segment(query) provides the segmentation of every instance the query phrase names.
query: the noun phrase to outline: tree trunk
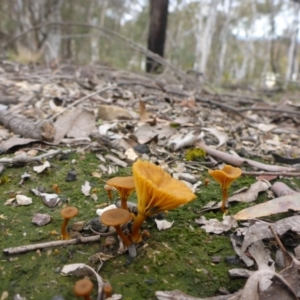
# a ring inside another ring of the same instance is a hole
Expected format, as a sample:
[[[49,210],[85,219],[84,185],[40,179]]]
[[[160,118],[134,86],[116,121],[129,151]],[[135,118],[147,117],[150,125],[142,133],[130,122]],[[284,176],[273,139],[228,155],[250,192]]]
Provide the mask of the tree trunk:
[[[196,38],[197,42],[196,49],[196,53],[194,67],[195,70],[205,74],[207,64],[210,52],[212,39],[215,29],[215,25],[217,13],[217,8],[218,0],[212,0],[210,4],[208,12],[206,18],[205,26],[203,26],[203,16],[198,19],[199,22],[198,29],[203,28],[203,30],[196,32]],[[202,10],[199,12],[203,14]],[[199,56],[200,53],[200,58]]]
[[[150,21],[148,37],[148,50],[149,50],[163,57],[164,53],[164,48],[166,36],[167,23],[168,11],[168,0],[150,0]],[[152,58],[147,57],[146,72],[156,72],[159,70],[160,64],[156,63]]]
[[[292,7],[294,8],[294,19],[292,23],[292,25],[290,37],[290,44],[288,52],[288,63],[286,73],[286,86],[288,81],[292,79],[294,71],[295,65],[295,61],[297,50],[297,38],[299,30],[299,18],[300,4],[298,3],[292,3]]]

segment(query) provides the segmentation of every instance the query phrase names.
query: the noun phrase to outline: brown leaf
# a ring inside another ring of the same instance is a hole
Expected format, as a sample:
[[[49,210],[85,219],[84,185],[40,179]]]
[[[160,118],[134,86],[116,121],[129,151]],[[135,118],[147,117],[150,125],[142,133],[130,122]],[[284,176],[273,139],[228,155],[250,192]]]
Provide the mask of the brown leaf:
[[[237,213],[234,217],[237,220],[244,220],[266,216],[272,215],[289,211],[291,210],[296,211],[300,211],[300,203],[299,201],[300,193],[295,193],[295,194],[284,196],[270,200],[266,202],[244,209]]]

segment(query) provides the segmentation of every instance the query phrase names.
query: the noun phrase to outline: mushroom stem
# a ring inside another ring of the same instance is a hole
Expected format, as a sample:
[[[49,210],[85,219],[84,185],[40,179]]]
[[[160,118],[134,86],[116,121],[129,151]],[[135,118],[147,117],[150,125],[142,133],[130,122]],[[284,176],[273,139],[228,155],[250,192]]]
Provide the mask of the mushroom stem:
[[[111,297],[112,289],[112,287],[110,283],[109,282],[105,282],[107,283],[104,283],[103,290],[105,294],[105,299]]]
[[[129,239],[127,235],[125,235],[120,226],[121,225],[118,225],[114,226],[115,229],[118,234],[119,235],[126,246],[127,247],[129,247],[132,243]]]
[[[228,198],[228,190],[227,188],[223,188],[222,191],[222,204],[221,208],[223,213],[226,213],[227,211],[226,206],[226,202]]]
[[[64,220],[62,224],[61,231],[63,237],[63,241],[64,240],[70,239],[70,237],[67,231],[67,228],[66,230],[69,220],[69,218],[64,218]]]
[[[127,202],[127,198],[125,199],[120,198],[121,202],[121,207],[124,209],[128,210]]]
[[[140,243],[142,241],[141,226],[144,221],[145,221],[146,218],[147,217],[139,212],[137,216],[135,217],[132,228],[132,239],[133,243]]]

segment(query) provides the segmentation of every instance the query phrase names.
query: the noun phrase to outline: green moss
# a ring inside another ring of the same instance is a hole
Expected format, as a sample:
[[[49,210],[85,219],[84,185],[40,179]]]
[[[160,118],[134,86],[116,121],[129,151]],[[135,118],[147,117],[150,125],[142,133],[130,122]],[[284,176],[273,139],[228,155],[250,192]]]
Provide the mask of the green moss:
[[[206,151],[204,149],[200,148],[194,148],[186,150],[185,155],[185,159],[188,161],[199,161],[204,160],[202,159],[206,157]]]
[[[219,185],[212,180],[207,187],[203,186],[197,195],[197,199],[186,205],[167,213],[166,219],[175,222],[170,229],[165,231],[158,231],[154,221],[149,219],[142,225],[152,233],[146,245],[138,249],[138,256],[131,262],[126,254],[105,262],[100,272],[104,280],[109,280],[113,286],[114,292],[122,294],[124,299],[155,299],[155,291],[177,289],[196,297],[208,297],[218,294],[218,289],[223,286],[233,293],[245,284],[245,279],[231,280],[228,275],[228,269],[244,266],[229,265],[225,260],[226,256],[235,255],[228,235],[209,235],[194,222],[199,216],[194,213],[192,209],[198,209],[211,200],[220,201],[221,194]],[[46,173],[38,174],[32,171],[32,165],[19,168],[7,168],[2,175],[7,177],[11,180],[0,186],[0,191],[3,202],[18,192],[33,198],[33,205],[19,207],[2,205],[1,212],[8,219],[0,219],[1,232],[0,241],[2,249],[35,243],[54,241],[59,237],[50,233],[56,230],[60,235],[60,228],[62,221],[60,214],[61,206],[49,208],[44,205],[39,197],[34,196],[30,191],[31,188],[44,187],[46,192],[53,192],[52,185],[57,184],[61,192],[60,196],[64,201],[79,208],[79,215],[69,223],[83,220],[88,221],[96,216],[95,212],[98,204],[107,203],[107,195],[103,187],[108,177],[104,177],[100,179],[92,177],[92,172],[99,171],[98,166],[99,162],[94,153],[87,153],[83,155],[78,153],[71,153],[67,160],[51,159],[51,168]],[[72,288],[78,278],[71,276],[64,277],[60,273],[61,268],[66,264],[75,263],[83,263],[90,264],[88,258],[98,252],[101,247],[100,243],[91,243],[51,249],[42,249],[40,253],[34,251],[12,256],[1,255],[0,269],[1,291],[8,291],[10,300],[17,293],[28,299],[50,299],[54,296],[60,294],[66,299],[74,299]],[[39,213],[48,213],[51,217],[51,223],[43,227],[37,227],[31,223],[33,215]],[[81,185],[87,180],[97,192],[98,201],[95,202],[81,193]],[[241,177],[232,186],[230,192],[245,186],[249,186],[256,180],[251,177]],[[252,204],[231,203],[229,212],[233,214]],[[66,182],[65,178],[70,170],[74,170],[77,174],[77,180],[72,182]],[[120,168],[120,172],[109,176],[126,176],[131,175],[131,168]],[[204,213],[207,218],[222,218],[222,211],[218,211]],[[25,181],[24,186],[19,186],[20,177],[25,171],[31,174],[31,178]],[[217,264],[212,263],[212,258],[215,254],[221,257],[221,262]],[[136,194],[130,196],[130,201],[136,201]],[[207,177],[207,171],[201,175],[201,180]],[[74,165],[71,160],[77,161]],[[264,200],[262,195],[259,201]]]

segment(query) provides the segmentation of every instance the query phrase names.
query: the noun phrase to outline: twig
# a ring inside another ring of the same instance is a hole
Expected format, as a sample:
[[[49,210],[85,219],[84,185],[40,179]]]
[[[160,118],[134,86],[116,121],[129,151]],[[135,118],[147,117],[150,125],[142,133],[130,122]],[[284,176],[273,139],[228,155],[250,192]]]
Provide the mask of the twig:
[[[26,155],[19,155],[15,157],[9,158],[1,158],[0,161],[0,165],[1,163],[14,164],[23,164],[35,161],[42,162],[43,159],[49,157],[54,156],[62,152],[64,152],[60,149],[53,151],[48,151],[50,152],[34,157],[33,157]]]
[[[99,241],[102,235],[94,235],[96,236],[85,237],[81,237],[74,239],[66,240],[54,241],[36,244],[33,244],[22,246],[7,248],[3,250],[3,253],[7,255],[18,254],[27,252],[39,249],[69,245],[83,243],[87,243]]]
[[[279,109],[275,108],[255,107],[249,107],[247,108],[243,108],[236,110],[239,111],[241,114],[241,112],[248,111],[262,111],[273,112],[283,114],[283,113],[295,115],[300,116],[300,112],[296,111],[288,110]]]
[[[300,176],[300,172],[272,172],[254,171],[244,171],[243,170],[242,175],[248,175],[257,176],[264,175],[277,176],[294,177],[294,176],[296,177]]]
[[[100,90],[98,90],[79,99],[68,106],[65,109],[54,115],[50,118],[47,120],[53,120],[58,117],[58,116],[62,114],[67,110],[81,102],[102,92],[107,90],[112,89],[116,87],[116,84],[112,84],[114,85],[110,85]]]

